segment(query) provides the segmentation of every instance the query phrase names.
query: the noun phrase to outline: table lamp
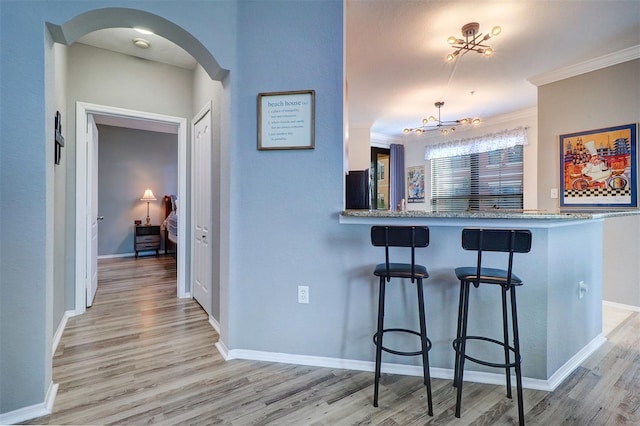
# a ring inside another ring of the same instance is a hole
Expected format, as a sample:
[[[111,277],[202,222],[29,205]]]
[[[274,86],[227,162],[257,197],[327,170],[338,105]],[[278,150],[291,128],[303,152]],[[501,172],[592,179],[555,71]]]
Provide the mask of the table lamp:
[[[150,224],[149,209],[149,205],[150,201],[154,201],[157,200],[153,193],[151,189],[146,189],[143,195],[143,197],[139,200],[148,202],[147,203],[147,208],[146,225],[149,226]]]

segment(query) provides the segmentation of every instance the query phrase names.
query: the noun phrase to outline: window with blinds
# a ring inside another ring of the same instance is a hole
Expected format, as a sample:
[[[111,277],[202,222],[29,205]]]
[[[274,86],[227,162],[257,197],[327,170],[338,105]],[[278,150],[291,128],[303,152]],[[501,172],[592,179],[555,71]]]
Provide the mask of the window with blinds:
[[[523,145],[491,151],[443,158],[431,159],[431,204],[433,212],[452,211],[478,211],[498,208],[503,209],[523,209]]]

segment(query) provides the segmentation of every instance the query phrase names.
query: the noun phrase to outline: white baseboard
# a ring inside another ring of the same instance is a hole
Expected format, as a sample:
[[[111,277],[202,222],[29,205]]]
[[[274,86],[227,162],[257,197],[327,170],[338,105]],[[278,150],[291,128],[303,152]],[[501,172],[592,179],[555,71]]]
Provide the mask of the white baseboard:
[[[301,355],[282,353],[259,351],[238,349],[228,350],[228,356],[227,360],[240,359],[292,364],[331,368],[346,369],[361,371],[374,371],[374,363],[369,361],[365,361],[335,358]],[[383,371],[391,373],[410,375],[417,375],[412,373],[414,368],[419,369],[421,374],[421,367],[402,365],[398,366],[403,369],[403,373],[384,369],[393,367],[383,363]]]
[[[608,340],[601,333],[590,342],[571,358],[552,375],[546,382],[549,382],[550,390],[555,390],[573,371],[604,343]]]
[[[76,315],[75,311],[65,311],[56,331],[53,337],[52,357],[56,351],[64,330],[66,326],[68,318]]]
[[[231,359],[229,356],[229,350],[227,346],[226,346],[219,338],[215,345],[216,348],[221,355],[225,361],[227,361]]]
[[[48,415],[52,412],[59,385],[52,382],[51,381],[49,389],[45,398],[45,405]]]
[[[108,255],[100,255],[96,257],[99,259],[105,259],[120,258],[131,257],[135,257],[135,253],[133,252],[131,253],[112,254]],[[164,248],[163,248],[159,251],[159,255],[164,255]],[[168,254],[171,254],[175,252],[169,251],[168,250]]]
[[[98,259],[114,259],[122,257],[134,257],[137,255],[134,253],[121,253],[117,254],[103,254],[99,256],[98,255]],[[163,248],[157,253],[161,256],[164,255],[164,248]],[[168,249],[167,254],[172,254],[176,252]],[[151,251],[153,250],[148,250]]]
[[[51,382],[46,395],[44,402],[2,414],[0,414],[0,425],[8,425],[22,422],[39,417],[45,416],[51,414],[53,406],[57,393],[58,385]]]
[[[115,258],[134,257],[135,255],[135,253],[123,253],[121,254],[101,255],[97,256],[98,259],[110,259]]]
[[[239,359],[262,361],[331,368],[373,372],[375,368],[375,363],[371,361],[366,361],[288,354],[246,350],[229,350],[226,360]],[[423,372],[421,365],[411,365],[387,363],[382,362],[381,369],[383,373],[413,376],[422,376]],[[464,376],[466,381],[478,382],[488,384],[505,384],[504,374],[477,372],[466,370]],[[435,368],[431,367],[430,372],[431,378],[446,379],[453,379],[453,369]],[[523,378],[523,387],[539,389],[543,381],[535,379]]]
[[[375,363],[371,361],[365,361],[335,358],[291,354],[270,352],[236,349],[229,350],[221,341],[215,345],[225,360],[241,359],[331,368],[373,372],[375,368]],[[546,391],[553,391],[585,360],[607,340],[600,334],[595,338],[561,367],[547,380],[523,377],[522,382],[523,388]],[[479,372],[465,369],[464,376],[465,381],[497,385],[505,385],[505,376],[500,373]],[[393,374],[416,376],[423,376],[422,365],[411,365],[382,363],[382,372]],[[430,368],[430,374],[432,378],[453,380],[453,369]],[[512,383],[515,383],[515,376],[512,376]]]
[[[219,335],[220,333],[220,325],[218,321],[212,316],[210,314],[209,319],[209,323],[214,329]]]
[[[635,312],[640,312],[640,306],[636,306],[623,304],[615,302],[606,301],[602,301],[603,305],[604,305],[620,309],[622,309]]]

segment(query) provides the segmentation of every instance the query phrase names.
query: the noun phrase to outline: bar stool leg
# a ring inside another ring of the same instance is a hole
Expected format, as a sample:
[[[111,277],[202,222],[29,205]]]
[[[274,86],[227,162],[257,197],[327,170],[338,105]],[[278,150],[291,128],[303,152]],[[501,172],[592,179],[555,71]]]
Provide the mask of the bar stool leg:
[[[376,338],[376,351],[375,372],[374,401],[373,403],[374,407],[378,407],[378,398],[379,384],[381,372],[381,362],[383,342],[383,329],[384,319],[385,297],[385,286],[386,282],[384,277],[380,277],[379,301],[378,310],[378,320]]]
[[[505,368],[507,397],[512,398],[511,382],[509,362],[509,340],[507,310],[507,297],[506,293],[508,288],[502,285],[502,306],[503,322],[504,348],[505,364],[507,365]]]
[[[416,279],[418,298],[419,318],[422,350],[423,372],[423,379],[427,389],[428,407],[428,415],[433,416],[432,394],[431,389],[429,365],[428,349],[426,318],[424,304],[422,279]]]
[[[519,337],[517,315],[515,288],[511,287],[511,304],[512,324],[514,336],[515,367],[516,375],[517,396],[518,406],[519,425],[523,426],[525,424],[522,382],[520,350],[519,343]]]
[[[464,302],[464,294],[463,287],[464,283],[460,282],[460,289],[458,319],[457,326],[456,339],[454,342],[455,359],[454,364],[454,373],[453,386],[457,387],[458,377],[459,351],[456,344],[459,345],[462,329],[462,317]]]
[[[461,286],[461,290],[465,293],[461,296],[461,300],[464,302],[462,312],[462,317],[459,340],[458,343],[458,354],[457,352],[458,361],[456,365],[457,371],[457,389],[456,404],[455,417],[460,418],[461,405],[463,382],[465,356],[466,344],[467,328],[469,293],[470,286],[468,281],[465,281]]]

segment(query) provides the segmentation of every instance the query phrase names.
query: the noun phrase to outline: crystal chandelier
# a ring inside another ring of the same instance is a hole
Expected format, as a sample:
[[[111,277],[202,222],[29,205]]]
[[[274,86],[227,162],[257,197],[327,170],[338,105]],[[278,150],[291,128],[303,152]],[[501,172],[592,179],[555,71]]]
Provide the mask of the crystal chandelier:
[[[483,34],[479,32],[479,24],[474,22],[464,25],[461,30],[464,39],[462,39],[452,36],[447,39],[448,43],[455,49],[454,52],[447,55],[445,59],[449,62],[454,61],[458,55],[463,54],[469,51],[473,51],[488,56],[492,55],[494,51],[490,46],[483,44],[492,37],[501,33],[501,27],[495,25],[492,29],[491,32],[483,36]]]
[[[441,132],[441,134],[446,135],[456,131],[456,126],[463,125],[470,125],[468,124],[476,125],[481,122],[480,118],[464,118],[456,120],[445,121],[441,120],[441,107],[445,105],[443,101],[439,101],[434,104],[438,111],[438,118],[431,116],[422,120],[422,125],[415,128],[404,128],[404,134],[415,133],[416,135],[420,135],[426,132],[437,130]]]

